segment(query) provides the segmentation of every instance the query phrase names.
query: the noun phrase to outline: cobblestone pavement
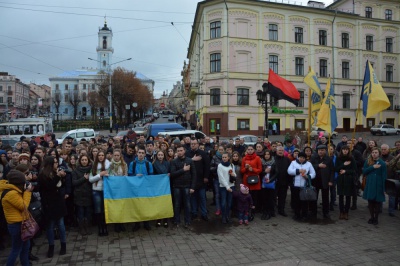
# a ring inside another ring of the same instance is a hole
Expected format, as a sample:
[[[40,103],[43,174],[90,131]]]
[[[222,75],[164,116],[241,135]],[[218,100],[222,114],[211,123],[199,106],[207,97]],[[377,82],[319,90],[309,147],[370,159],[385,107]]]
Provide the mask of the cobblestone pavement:
[[[338,209],[331,213],[332,220],[322,220],[319,208],[318,219],[313,222],[295,222],[291,217],[293,211],[287,210],[289,217],[278,216],[266,221],[261,220],[259,213],[249,226],[238,225],[236,218],[233,224],[226,226],[221,224],[220,219],[214,215],[214,207],[209,206],[210,216],[210,221],[197,220],[193,222],[191,230],[181,228],[177,229],[152,226],[152,231],[147,231],[142,228],[137,232],[131,232],[132,225],[127,225],[127,232],[119,233],[113,232],[113,226],[109,225],[109,237],[98,237],[93,226],[91,236],[79,236],[75,227],[67,232],[67,254],[63,256],[58,255],[60,244],[56,242],[55,254],[52,259],[46,258],[47,247],[47,241],[44,234],[34,240],[36,244],[32,252],[41,259],[32,265],[192,265],[289,265],[400,265],[400,257],[399,253],[400,243],[400,221],[398,211],[395,217],[388,217],[387,201],[379,218],[379,225],[375,226],[366,223],[369,217],[366,202],[359,198],[359,209],[349,213],[349,221],[338,220]],[[0,264],[4,265],[10,249],[1,250]]]

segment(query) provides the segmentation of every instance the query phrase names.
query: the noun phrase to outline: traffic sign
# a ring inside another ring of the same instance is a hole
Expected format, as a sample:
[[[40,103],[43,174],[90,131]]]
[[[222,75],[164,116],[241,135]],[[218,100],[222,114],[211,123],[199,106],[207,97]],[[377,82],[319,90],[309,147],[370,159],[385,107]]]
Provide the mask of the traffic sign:
[[[165,108],[165,103],[160,103],[160,108]]]

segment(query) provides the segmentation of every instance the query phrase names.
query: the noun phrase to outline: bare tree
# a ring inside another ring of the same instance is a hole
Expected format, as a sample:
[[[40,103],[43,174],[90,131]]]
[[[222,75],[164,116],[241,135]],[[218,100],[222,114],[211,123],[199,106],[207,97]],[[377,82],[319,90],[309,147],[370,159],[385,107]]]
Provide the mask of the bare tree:
[[[81,102],[81,97],[78,89],[70,90],[69,101],[73,107],[73,117],[75,121],[77,116],[78,111],[78,107],[80,102]]]
[[[100,96],[100,94],[96,91],[92,91],[88,93],[87,99],[89,106],[90,104],[92,114],[92,118],[95,122],[97,117],[97,112],[99,108],[106,105],[106,102],[104,98]]]
[[[61,100],[61,94],[59,90],[56,90],[54,95],[53,98],[53,102],[56,110],[57,120],[58,122],[59,120],[59,111]]]

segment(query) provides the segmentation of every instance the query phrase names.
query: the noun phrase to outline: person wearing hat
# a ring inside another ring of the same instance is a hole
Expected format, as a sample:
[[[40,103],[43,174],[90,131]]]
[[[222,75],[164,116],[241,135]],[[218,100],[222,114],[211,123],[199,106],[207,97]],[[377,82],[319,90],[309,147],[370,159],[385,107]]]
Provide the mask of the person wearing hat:
[[[7,176],[9,180],[0,180],[0,187],[1,203],[3,208],[8,230],[11,237],[12,243],[11,249],[7,261],[7,265],[14,265],[18,257],[20,258],[20,264],[24,266],[30,265],[29,260],[29,252],[30,240],[22,241],[21,236],[21,226],[24,219],[22,213],[29,205],[31,198],[33,189],[32,185],[26,185],[25,177],[24,173],[14,169],[11,169]]]
[[[315,217],[317,214],[317,204],[319,192],[321,190],[322,197],[323,217],[326,219],[330,219],[329,213],[330,209],[329,202],[329,188],[333,185],[334,181],[334,173],[335,171],[332,159],[328,156],[327,151],[327,145],[318,145],[317,148],[317,153],[312,157],[310,161],[315,169],[316,175],[315,181],[313,179],[312,185],[316,188],[317,192],[317,201],[312,202],[312,215]]]
[[[306,155],[304,152],[300,152],[296,160],[292,161],[287,171],[289,175],[295,176],[294,177],[292,190],[293,196],[293,204],[295,215],[293,219],[298,221],[302,220],[306,220],[308,216],[308,201],[300,201],[300,189],[306,185],[307,180],[311,179],[311,180],[315,178],[316,174],[314,169],[311,163],[306,160]]]

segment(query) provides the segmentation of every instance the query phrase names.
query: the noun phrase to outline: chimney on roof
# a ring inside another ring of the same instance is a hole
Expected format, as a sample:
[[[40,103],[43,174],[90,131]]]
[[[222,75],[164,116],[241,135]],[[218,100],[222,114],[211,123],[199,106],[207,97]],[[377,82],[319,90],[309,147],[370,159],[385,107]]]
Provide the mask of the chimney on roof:
[[[325,4],[323,2],[313,1],[308,1],[307,5],[308,7],[321,8],[325,8]]]

